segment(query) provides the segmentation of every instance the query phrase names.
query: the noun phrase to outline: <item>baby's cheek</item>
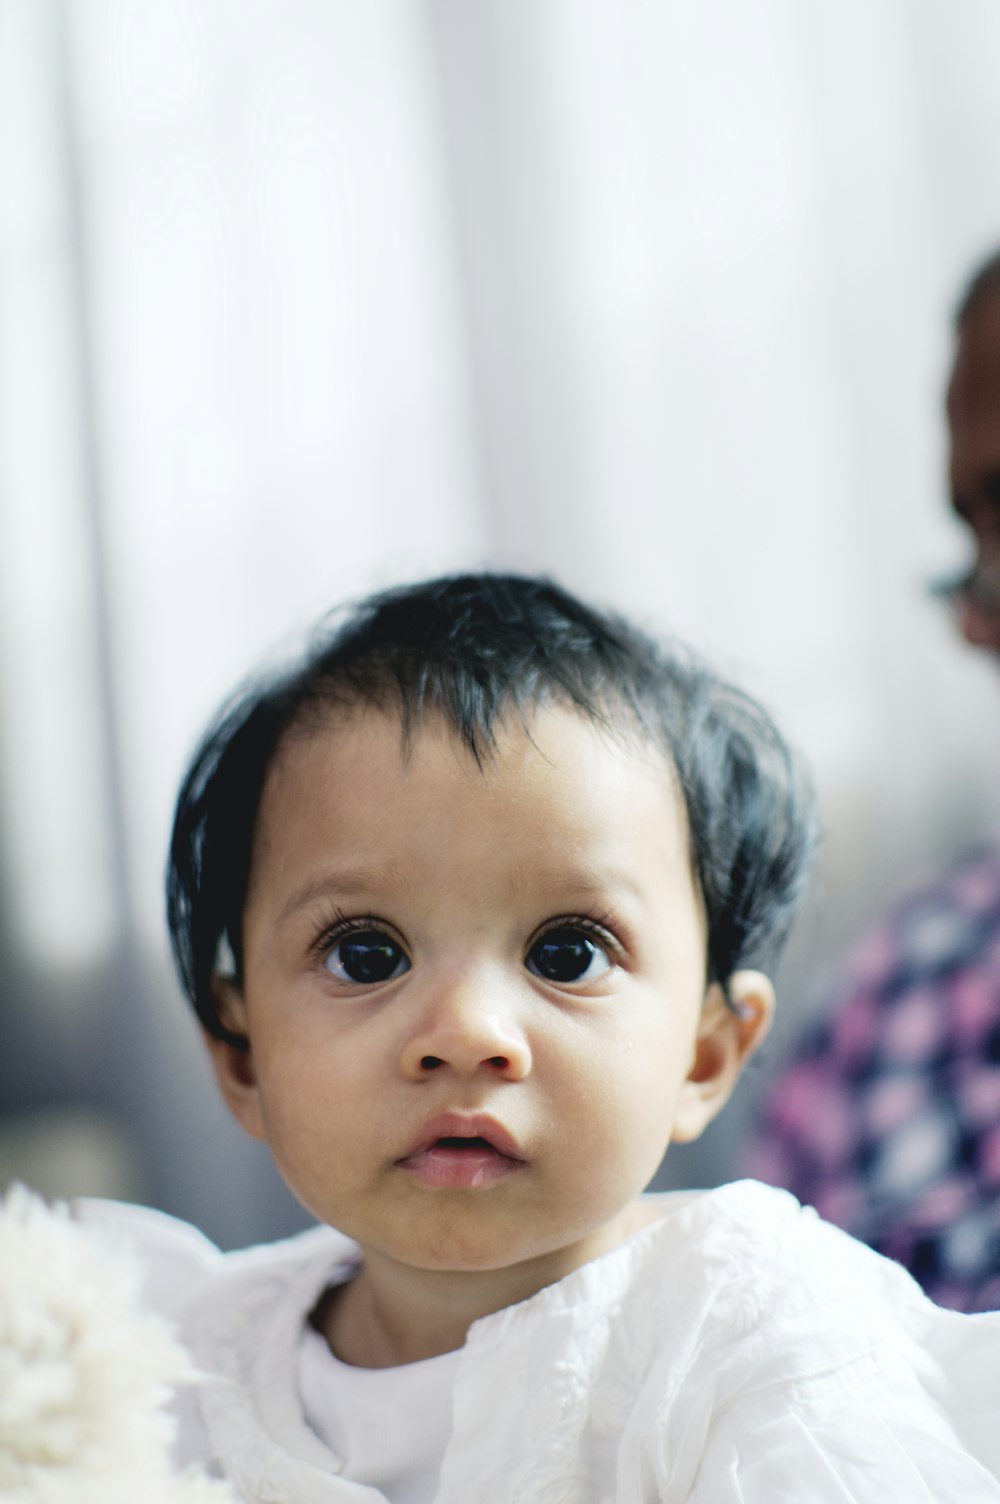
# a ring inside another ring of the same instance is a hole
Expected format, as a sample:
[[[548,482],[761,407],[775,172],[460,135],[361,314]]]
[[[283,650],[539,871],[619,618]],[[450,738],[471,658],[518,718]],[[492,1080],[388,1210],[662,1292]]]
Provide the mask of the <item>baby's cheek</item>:
[[[671,1097],[671,1081],[648,1069],[648,1061],[638,1068],[625,1070],[615,1084],[617,1089],[601,1093],[587,1125],[587,1138],[593,1145],[594,1158],[606,1167],[607,1174],[619,1184],[627,1183],[637,1191],[642,1189],[655,1172],[669,1145],[674,1115]]]
[[[259,1080],[262,1105],[269,1132],[274,1137],[301,1139],[313,1136],[323,1136],[334,1121],[339,1094],[323,1068],[322,1061],[315,1052],[287,1050],[261,1068]]]
[[[647,1113],[638,1111],[635,1096],[610,1091],[605,1082],[591,1092],[567,1125],[564,1150],[578,1174],[596,1189],[620,1185],[624,1177],[629,1179],[634,1161],[643,1154],[643,1147],[649,1136],[645,1126]]]

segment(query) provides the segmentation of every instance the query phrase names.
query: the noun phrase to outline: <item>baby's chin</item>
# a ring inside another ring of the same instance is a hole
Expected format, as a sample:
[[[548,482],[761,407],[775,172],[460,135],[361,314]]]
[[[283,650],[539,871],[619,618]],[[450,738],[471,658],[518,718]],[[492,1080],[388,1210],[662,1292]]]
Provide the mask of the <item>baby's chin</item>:
[[[453,1231],[450,1237],[433,1242],[421,1252],[412,1243],[406,1248],[406,1262],[432,1272],[496,1277],[501,1286],[509,1281],[512,1289],[504,1304],[524,1299],[588,1263],[611,1252],[662,1215],[662,1210],[638,1199],[596,1223],[556,1230],[549,1228],[547,1237],[535,1229],[529,1237],[524,1227],[500,1228],[500,1235],[482,1236],[473,1228]]]
[[[601,1228],[597,1233],[580,1235],[551,1231],[547,1238],[535,1230],[527,1231],[527,1217],[519,1225],[515,1214],[509,1213],[485,1227],[482,1219],[463,1216],[444,1220],[437,1227],[420,1229],[412,1225],[397,1237],[354,1237],[360,1246],[363,1264],[378,1277],[378,1272],[390,1266],[432,1276],[451,1276],[472,1282],[494,1283],[499,1291],[497,1307],[528,1298],[532,1294],[624,1240],[630,1231]]]

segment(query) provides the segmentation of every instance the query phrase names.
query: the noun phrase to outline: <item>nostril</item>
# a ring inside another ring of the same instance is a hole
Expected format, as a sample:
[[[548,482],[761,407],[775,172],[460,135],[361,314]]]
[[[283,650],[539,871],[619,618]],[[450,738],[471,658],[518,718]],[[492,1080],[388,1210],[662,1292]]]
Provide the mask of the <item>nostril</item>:
[[[441,1058],[431,1055],[424,1055],[420,1061],[420,1067],[423,1072],[430,1072],[436,1070],[445,1063]],[[483,1063],[499,1070],[507,1070],[511,1066],[508,1057],[498,1055],[486,1058]]]

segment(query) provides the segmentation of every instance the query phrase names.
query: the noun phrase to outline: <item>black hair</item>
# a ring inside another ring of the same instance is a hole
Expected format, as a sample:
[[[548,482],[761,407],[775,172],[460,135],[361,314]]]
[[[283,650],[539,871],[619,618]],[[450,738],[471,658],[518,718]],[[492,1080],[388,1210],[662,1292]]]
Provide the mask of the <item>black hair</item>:
[[[957,333],[961,334],[969,319],[996,289],[1000,287],[1000,249],[997,249],[978,265],[969,277],[957,303],[954,316],[954,325]]]
[[[527,727],[531,709],[545,703],[566,704],[611,731],[637,731],[664,750],[675,768],[687,813],[693,862],[707,911],[709,977],[724,984],[736,968],[756,961],[783,939],[806,879],[816,833],[809,781],[763,708],[679,647],[664,648],[620,617],[593,610],[547,579],[484,573],[451,576],[387,591],[363,601],[338,624],[324,626],[296,665],[251,682],[221,712],[197,749],[179,792],[167,876],[168,916],[174,955],[183,985],[204,1027],[215,1036],[241,1043],[219,1019],[212,987],[221,943],[228,942],[235,978],[242,978],[242,924],[258,810],[267,774],[284,736],[315,718],[366,703],[398,711],[405,741],[428,710],[442,713],[480,766],[491,757],[497,731],[511,713]]]

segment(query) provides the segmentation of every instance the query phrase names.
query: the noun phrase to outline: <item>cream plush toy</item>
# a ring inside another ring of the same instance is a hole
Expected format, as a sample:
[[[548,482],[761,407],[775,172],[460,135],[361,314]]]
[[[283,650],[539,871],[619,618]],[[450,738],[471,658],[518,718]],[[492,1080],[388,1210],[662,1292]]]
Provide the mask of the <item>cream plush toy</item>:
[[[103,1232],[74,1224],[66,1206],[51,1207],[19,1185],[0,1202],[0,1498],[7,1504],[234,1504],[230,1488],[191,1471],[175,1472],[169,1457],[174,1425],[166,1409],[171,1386],[198,1380],[189,1359],[162,1319],[140,1308],[140,1274],[132,1258]]]

